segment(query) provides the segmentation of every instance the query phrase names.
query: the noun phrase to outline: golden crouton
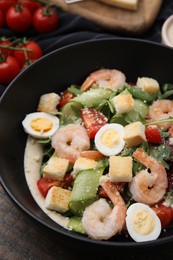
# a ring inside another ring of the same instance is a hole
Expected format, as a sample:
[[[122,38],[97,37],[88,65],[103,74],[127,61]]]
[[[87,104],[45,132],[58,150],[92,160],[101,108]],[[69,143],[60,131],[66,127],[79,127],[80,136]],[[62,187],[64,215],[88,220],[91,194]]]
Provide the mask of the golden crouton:
[[[126,157],[116,156],[111,156],[109,160],[109,175],[110,181],[115,182],[130,182],[132,178],[132,157],[130,156]]]
[[[44,167],[42,171],[43,172],[43,176],[49,178],[57,180],[63,180],[64,176],[68,169],[69,163],[70,162],[66,159],[60,158],[56,156],[52,156],[48,161],[46,165]]]
[[[134,108],[134,100],[131,94],[129,93],[122,93],[116,96],[112,99],[113,104],[118,115],[119,114],[127,113],[133,110]]]
[[[76,175],[79,171],[89,169],[96,168],[97,164],[98,164],[98,162],[92,159],[85,158],[81,157],[79,157],[75,162],[73,168],[73,172],[72,174]]]
[[[137,122],[131,123],[125,126],[124,142],[125,141],[127,145],[128,146],[136,146],[140,144],[145,142],[146,141],[145,130],[145,126],[139,121]]]
[[[48,192],[48,193],[45,200],[45,206],[47,209],[54,210],[60,213],[64,213],[65,212],[69,209],[68,206],[69,201],[71,193],[71,191],[64,189],[60,187],[53,186]]]
[[[159,91],[160,87],[158,82],[155,79],[146,77],[141,77],[143,78],[138,78],[137,81],[136,86],[141,87],[144,92],[146,92],[150,94],[155,94]]]

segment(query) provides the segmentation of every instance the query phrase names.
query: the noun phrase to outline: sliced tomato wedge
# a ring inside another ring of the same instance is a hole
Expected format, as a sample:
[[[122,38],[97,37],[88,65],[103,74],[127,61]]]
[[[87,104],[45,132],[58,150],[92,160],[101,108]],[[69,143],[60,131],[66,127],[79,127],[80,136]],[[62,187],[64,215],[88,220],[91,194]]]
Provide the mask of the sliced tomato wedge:
[[[162,142],[162,137],[158,126],[154,125],[148,125],[147,127],[146,125],[145,132],[146,138],[148,142],[154,144],[158,144]]]
[[[162,201],[157,204],[151,207],[155,212],[159,218],[161,222],[162,228],[165,228],[169,226],[169,225],[173,220],[173,211],[172,207],[168,206],[165,206],[163,201]]]
[[[59,104],[60,107],[64,106],[65,104],[75,97],[72,93],[67,90],[62,93],[61,94]]]
[[[43,177],[41,178],[37,181],[37,186],[39,190],[43,197],[47,197],[46,196],[49,190],[52,186],[61,186],[62,182],[61,180],[53,180],[50,178]]]
[[[107,124],[108,120],[104,115],[104,114],[100,112],[93,108],[83,108],[85,109],[81,109],[81,116],[84,123],[84,127],[85,127],[90,138],[94,138],[99,129],[106,124]]]

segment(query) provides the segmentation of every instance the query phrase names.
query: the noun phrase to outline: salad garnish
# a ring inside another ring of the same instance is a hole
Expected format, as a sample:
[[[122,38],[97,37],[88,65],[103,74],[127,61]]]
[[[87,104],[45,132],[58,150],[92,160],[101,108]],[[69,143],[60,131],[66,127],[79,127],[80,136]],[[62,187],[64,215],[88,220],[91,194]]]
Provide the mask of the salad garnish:
[[[37,140],[44,148],[43,160],[40,170],[40,176],[36,184],[45,201],[45,208],[49,210],[68,218],[67,228],[72,232],[76,232],[96,240],[107,240],[115,236],[130,236],[135,242],[143,242],[157,239],[161,234],[162,230],[169,229],[173,222],[173,108],[173,84],[169,83],[161,84],[155,79],[147,77],[138,77],[134,83],[128,82],[124,73],[116,69],[103,69],[91,73],[81,85],[71,84],[63,93],[47,93],[41,96],[38,102],[37,112],[27,115],[22,123],[27,134]]]

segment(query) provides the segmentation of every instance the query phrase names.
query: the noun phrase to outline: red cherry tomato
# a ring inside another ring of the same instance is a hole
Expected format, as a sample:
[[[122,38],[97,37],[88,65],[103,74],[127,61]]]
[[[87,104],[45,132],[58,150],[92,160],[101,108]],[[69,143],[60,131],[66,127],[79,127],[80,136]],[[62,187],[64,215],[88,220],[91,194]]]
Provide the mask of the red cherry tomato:
[[[85,127],[90,138],[94,138],[99,129],[103,126],[108,122],[108,119],[100,112],[93,108],[83,108],[85,109],[81,109],[81,116],[84,123],[84,127]]]
[[[17,2],[17,0],[0,0],[0,8],[1,12],[5,15],[7,11],[10,7],[15,5]]]
[[[25,52],[21,50],[22,51],[18,50],[15,50],[14,53],[14,57],[18,60],[22,67],[25,63],[26,63],[27,59],[33,61],[39,59],[42,55],[42,50],[38,43],[34,42],[36,41],[30,40],[29,41],[21,46],[18,46],[19,48],[24,49],[30,50],[31,51],[27,51],[26,55]]]
[[[33,15],[33,26],[36,32],[40,33],[41,34],[50,32],[54,31],[57,27],[59,22],[59,18],[54,9],[50,8],[47,9],[46,7],[41,7],[36,10]]]
[[[0,46],[3,46],[1,47],[0,48],[0,53],[5,56],[9,55],[13,56],[14,51],[9,49],[1,48],[4,46],[11,46],[12,47],[13,46],[12,42],[8,39],[4,38],[1,38],[0,41]]]
[[[6,22],[8,26],[12,31],[17,32],[25,32],[30,28],[32,21],[32,17],[31,13],[28,8],[20,6],[16,5],[18,6],[10,7],[8,10],[6,14]]]
[[[35,10],[41,7],[41,3],[35,0],[20,0],[22,6],[26,7],[32,12],[30,13],[34,13]]]
[[[60,100],[58,105],[61,107],[63,106],[69,101],[74,98],[74,95],[70,92],[68,90],[64,91],[61,95]]]
[[[162,142],[162,139],[161,134],[159,130],[158,126],[154,125],[150,125],[146,126],[145,132],[146,138],[149,143],[158,144]]]
[[[1,29],[4,25],[4,16],[2,12],[1,11],[0,9],[0,27]]]
[[[1,61],[0,62],[0,83],[3,84],[8,84],[17,76],[20,71],[20,66],[17,60],[12,56],[8,55],[5,60]]]
[[[63,181],[57,180],[53,180],[49,178],[41,177],[43,178],[40,178],[37,182],[37,186],[39,190],[43,197],[47,197],[46,196],[50,188],[54,186],[59,186],[57,187],[61,186],[62,182]]]
[[[168,227],[168,226],[173,220],[173,211],[172,207],[163,205],[163,201],[160,202],[156,205],[151,207],[155,212],[159,218],[161,222],[162,228],[164,228]]]

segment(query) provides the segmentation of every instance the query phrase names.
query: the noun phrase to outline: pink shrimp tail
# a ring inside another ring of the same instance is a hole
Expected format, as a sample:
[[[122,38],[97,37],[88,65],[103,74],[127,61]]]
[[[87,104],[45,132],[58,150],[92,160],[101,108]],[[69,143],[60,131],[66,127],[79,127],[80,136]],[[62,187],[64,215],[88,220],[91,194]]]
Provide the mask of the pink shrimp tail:
[[[105,182],[102,185],[102,186],[109,198],[113,203],[115,206],[117,203],[121,203],[124,207],[125,205],[124,200],[122,198],[120,194],[117,189],[116,185],[110,181],[109,180]]]

